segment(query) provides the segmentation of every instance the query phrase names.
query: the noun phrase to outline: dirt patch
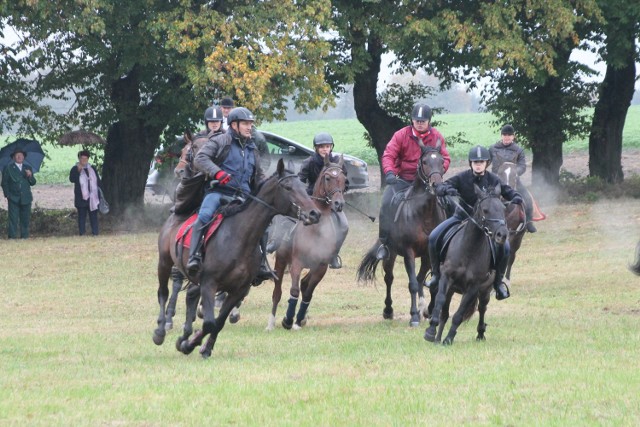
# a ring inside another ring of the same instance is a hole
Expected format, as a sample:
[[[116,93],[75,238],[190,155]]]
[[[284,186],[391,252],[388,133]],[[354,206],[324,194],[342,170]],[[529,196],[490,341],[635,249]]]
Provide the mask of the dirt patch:
[[[46,209],[73,209],[73,185],[37,185],[33,187],[34,206]],[[570,153],[563,156],[563,169],[575,175],[584,177],[588,175],[588,153]],[[622,157],[622,165],[625,176],[640,175],[640,149],[624,150]],[[378,165],[369,166],[369,179],[370,185],[368,189],[357,191],[370,192],[379,191],[380,171]],[[145,196],[145,203],[170,203],[166,197],[156,196],[147,189]],[[446,176],[450,176],[466,169],[468,165],[463,161],[452,162],[452,164]],[[524,184],[530,183],[531,177],[531,164],[529,160],[528,170],[523,177]],[[0,201],[0,208],[6,210],[8,204],[3,197]]]

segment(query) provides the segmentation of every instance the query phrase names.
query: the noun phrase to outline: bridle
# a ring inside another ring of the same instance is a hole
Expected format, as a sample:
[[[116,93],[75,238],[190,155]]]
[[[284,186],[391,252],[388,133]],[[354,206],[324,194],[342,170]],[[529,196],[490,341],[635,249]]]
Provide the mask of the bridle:
[[[340,193],[342,194],[345,191],[337,186],[330,191],[327,190],[325,180],[322,180],[322,190],[324,194],[324,197],[311,196],[312,200],[317,200],[323,202],[328,205],[332,203],[332,198],[335,194]],[[337,171],[337,173],[330,174],[336,177],[339,173],[344,175],[344,172],[340,166],[328,166],[323,169],[322,173],[318,179],[320,179],[325,175],[331,171]]]
[[[442,182],[443,176],[443,172],[436,170],[431,171],[429,174],[426,174],[422,166],[422,160],[424,156],[439,153],[439,151],[434,149],[426,149],[421,156],[417,166],[417,176],[420,180],[426,189],[430,189],[433,193],[433,189],[435,182],[431,180],[432,176],[436,175],[440,176]]]
[[[470,222],[482,230],[484,234],[490,238],[493,236],[493,232],[491,230],[488,226],[489,223],[497,223],[499,227],[501,224],[506,226],[506,222],[505,218],[488,218],[483,215],[479,215],[478,211],[485,200],[491,198],[496,198],[500,197],[493,194],[487,194],[478,200],[473,208],[473,215],[469,215],[465,209],[452,197],[450,197],[450,201],[461,211],[466,215]],[[477,216],[480,216],[480,223],[476,219]],[[468,206],[464,201],[461,202]]]

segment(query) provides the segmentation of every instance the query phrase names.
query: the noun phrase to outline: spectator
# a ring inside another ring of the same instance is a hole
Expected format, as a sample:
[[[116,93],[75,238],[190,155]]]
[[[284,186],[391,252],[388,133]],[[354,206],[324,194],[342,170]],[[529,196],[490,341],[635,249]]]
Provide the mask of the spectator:
[[[74,183],[74,204],[78,212],[78,221],[79,235],[84,235],[86,231],[86,219],[88,213],[91,227],[92,235],[96,236],[99,234],[98,221],[99,189],[101,186],[101,181],[97,172],[93,166],[89,164],[90,152],[83,150],[78,153],[78,162],[71,168],[69,176],[70,182]]]
[[[23,163],[27,153],[17,148],[11,155],[12,160],[4,169],[2,173],[2,187],[4,196],[8,202],[8,239],[14,239],[18,237],[18,227],[20,231],[20,238],[25,239],[29,237],[29,230],[31,211],[31,206],[33,199],[31,187],[36,184],[36,180],[34,176],[32,167],[25,163]]]

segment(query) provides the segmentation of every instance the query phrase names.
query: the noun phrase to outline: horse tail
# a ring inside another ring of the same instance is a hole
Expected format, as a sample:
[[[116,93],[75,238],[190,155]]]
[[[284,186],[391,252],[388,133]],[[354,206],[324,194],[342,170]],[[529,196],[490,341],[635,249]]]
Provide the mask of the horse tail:
[[[635,258],[633,264],[629,265],[629,270],[633,273],[640,276],[640,242],[638,242],[636,246],[635,253]]]
[[[365,255],[362,259],[357,271],[357,275],[356,276],[358,281],[371,282],[375,281],[375,272],[379,261],[376,257],[376,254],[378,245],[374,245]]]
[[[468,321],[473,315],[477,309],[479,300],[480,299],[476,296],[473,301],[470,302],[467,307],[463,314],[463,317],[462,322]]]

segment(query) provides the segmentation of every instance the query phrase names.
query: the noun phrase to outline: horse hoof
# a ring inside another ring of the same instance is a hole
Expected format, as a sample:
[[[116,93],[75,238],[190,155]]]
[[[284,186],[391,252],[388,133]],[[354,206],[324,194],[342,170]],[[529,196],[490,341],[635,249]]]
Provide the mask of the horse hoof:
[[[430,331],[428,328],[425,332],[424,337],[425,340],[429,342],[435,342],[435,331]]]
[[[302,327],[306,326],[307,322],[307,318],[306,316],[303,320],[298,323],[300,327]]]
[[[165,338],[165,334],[164,333],[160,333],[156,330],[153,335],[153,342],[158,346],[163,344]]]
[[[293,330],[301,330],[302,328],[302,326],[297,324],[294,324],[292,327]]]
[[[212,351],[207,349],[206,346],[202,346],[200,349],[200,353],[203,359],[207,360],[210,356],[211,358]]]
[[[231,314],[229,317],[229,320],[231,324],[235,324],[236,323],[240,320],[240,314],[234,315],[235,314]]]
[[[409,326],[412,327],[417,327],[421,324],[420,323],[419,321],[415,321],[413,320],[409,322]]]
[[[165,331],[168,331],[173,329],[173,322],[167,322],[165,325]]]
[[[453,339],[448,337],[444,339],[442,343],[443,346],[451,346],[453,343]]]
[[[293,324],[293,319],[289,320],[285,317],[284,317],[282,321],[282,325],[285,329],[289,330],[292,328]]]
[[[484,335],[480,335],[480,334],[476,337],[476,341],[486,341],[486,339]]]
[[[384,311],[383,309],[383,318],[386,320],[391,320],[395,317],[394,316],[393,310],[389,310],[385,309]]]

